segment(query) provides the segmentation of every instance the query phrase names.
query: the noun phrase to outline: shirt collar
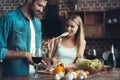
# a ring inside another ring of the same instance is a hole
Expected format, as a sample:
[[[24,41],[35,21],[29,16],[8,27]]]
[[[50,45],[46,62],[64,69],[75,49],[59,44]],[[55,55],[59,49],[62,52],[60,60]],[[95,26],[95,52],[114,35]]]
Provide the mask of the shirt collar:
[[[18,13],[20,17],[20,18],[24,18],[28,20],[28,19],[24,14],[21,9],[21,7],[20,5],[17,9]],[[33,21],[35,18],[35,16],[33,16]]]

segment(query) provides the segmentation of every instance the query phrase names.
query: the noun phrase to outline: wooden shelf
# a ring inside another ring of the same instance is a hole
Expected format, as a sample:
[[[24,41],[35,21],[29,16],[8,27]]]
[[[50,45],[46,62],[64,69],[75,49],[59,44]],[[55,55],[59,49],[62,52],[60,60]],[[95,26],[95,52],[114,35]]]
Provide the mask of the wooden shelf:
[[[83,12],[77,11],[79,12],[75,11],[70,11],[69,10],[68,15],[76,14],[80,15],[83,21],[84,26],[85,36],[87,38],[102,38],[104,33],[104,27],[103,29],[104,25],[104,19],[105,15],[104,17],[104,11],[81,11]]]
[[[93,11],[95,12],[85,12],[85,24],[103,24],[104,22],[103,18],[104,20],[104,18],[103,14],[104,16],[103,12],[100,11],[98,12]]]
[[[100,26],[84,26],[85,36],[88,38],[102,38],[103,36],[103,28],[100,24]]]
[[[84,24],[84,26],[104,26],[104,24],[100,24],[94,23],[96,24]]]

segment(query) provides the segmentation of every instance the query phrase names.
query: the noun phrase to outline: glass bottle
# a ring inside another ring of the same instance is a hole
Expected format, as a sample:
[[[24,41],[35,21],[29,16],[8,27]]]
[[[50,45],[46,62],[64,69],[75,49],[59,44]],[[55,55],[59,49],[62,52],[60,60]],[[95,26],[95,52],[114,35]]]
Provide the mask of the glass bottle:
[[[74,5],[75,9],[76,12],[78,9],[78,4],[76,2]]]
[[[108,59],[109,65],[113,67],[114,69],[116,66],[116,59],[114,51],[114,45],[112,44],[109,56],[108,55]]]

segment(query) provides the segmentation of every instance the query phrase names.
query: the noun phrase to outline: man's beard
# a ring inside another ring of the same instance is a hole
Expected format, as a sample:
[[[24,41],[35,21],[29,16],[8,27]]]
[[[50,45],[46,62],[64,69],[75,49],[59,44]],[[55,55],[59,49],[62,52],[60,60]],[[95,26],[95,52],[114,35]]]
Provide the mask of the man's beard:
[[[42,15],[42,12],[38,11],[31,11],[30,14],[31,12],[31,16],[33,16],[38,17]]]
[[[40,12],[36,13],[33,15],[38,18],[42,18],[41,17],[43,14]]]

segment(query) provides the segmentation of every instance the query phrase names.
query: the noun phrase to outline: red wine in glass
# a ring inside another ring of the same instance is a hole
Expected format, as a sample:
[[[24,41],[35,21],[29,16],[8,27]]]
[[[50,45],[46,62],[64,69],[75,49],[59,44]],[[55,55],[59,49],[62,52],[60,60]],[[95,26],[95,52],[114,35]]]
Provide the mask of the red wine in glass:
[[[96,59],[97,57],[93,55],[89,55],[88,57],[87,55],[87,59]]]
[[[38,75],[37,70],[38,70],[38,66],[42,65],[38,63],[42,63],[41,62],[43,58],[44,53],[43,55],[42,53],[42,49],[37,48],[35,52],[35,57],[32,57],[32,59],[35,64],[34,66],[35,70],[35,75],[33,77],[36,79],[41,77],[42,76]]]
[[[41,57],[32,57],[33,62],[37,64],[40,63],[43,58]]]

